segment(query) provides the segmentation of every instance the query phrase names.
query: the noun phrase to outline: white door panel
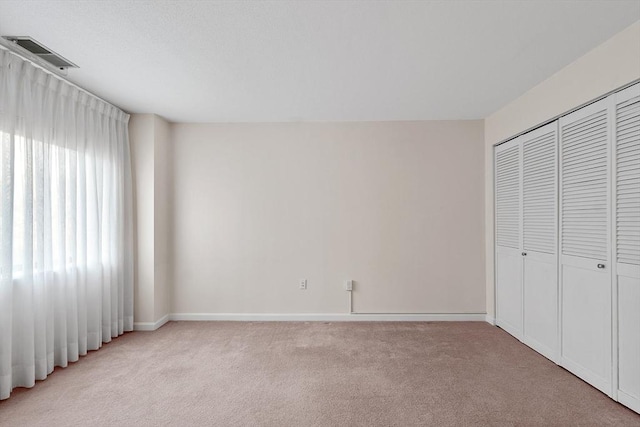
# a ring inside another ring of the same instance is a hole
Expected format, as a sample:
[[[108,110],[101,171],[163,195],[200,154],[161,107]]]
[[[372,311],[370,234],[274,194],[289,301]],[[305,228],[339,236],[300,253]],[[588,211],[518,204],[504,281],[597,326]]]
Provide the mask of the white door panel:
[[[628,405],[634,401],[636,405],[634,409],[640,411],[640,364],[640,275],[635,277],[618,276],[618,312],[619,322],[618,326],[619,344],[619,370],[618,383],[619,397]]]
[[[557,354],[558,299],[557,290],[557,271],[555,259],[551,263],[543,257],[535,257],[530,251],[524,260],[524,333],[525,343],[552,360],[556,360]]]
[[[520,339],[522,335],[522,217],[522,184],[521,180],[522,172],[521,163],[522,159],[520,141],[516,139],[496,148],[495,152],[496,170],[495,184],[496,202],[496,324]]]
[[[607,394],[612,395],[612,286],[610,261],[611,233],[610,220],[611,170],[610,99],[604,99],[581,109],[560,119],[560,234],[560,290],[561,329],[560,364]]]
[[[558,123],[554,122],[522,136],[523,168],[523,316],[523,341],[542,354],[553,360],[557,360],[558,334],[557,250],[557,229],[558,223],[557,200],[557,135]]]
[[[522,255],[516,251],[509,252],[500,250],[497,254],[496,265],[496,279],[498,285],[497,292],[497,312],[498,316],[496,320],[497,324],[508,332],[520,339],[522,331]]]
[[[561,350],[562,364],[574,373],[609,395],[611,391],[611,289],[610,276],[608,272],[582,268],[569,265],[562,265],[562,345]]]
[[[614,172],[615,180],[613,188],[615,197],[614,233],[615,239],[614,252],[617,283],[617,355],[617,393],[619,401],[640,413],[640,83],[615,95],[615,123],[614,130],[615,152]]]

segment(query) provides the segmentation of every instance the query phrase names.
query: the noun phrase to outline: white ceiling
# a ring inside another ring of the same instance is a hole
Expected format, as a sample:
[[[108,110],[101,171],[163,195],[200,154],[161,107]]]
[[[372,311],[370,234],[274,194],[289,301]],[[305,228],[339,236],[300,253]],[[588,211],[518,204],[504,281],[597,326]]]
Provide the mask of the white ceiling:
[[[82,68],[68,72],[70,80],[128,111],[155,113],[175,122],[254,121],[326,121],[456,119],[484,118],[610,37],[640,19],[640,0],[544,1],[214,1],[5,1],[0,0],[0,35],[30,35]]]

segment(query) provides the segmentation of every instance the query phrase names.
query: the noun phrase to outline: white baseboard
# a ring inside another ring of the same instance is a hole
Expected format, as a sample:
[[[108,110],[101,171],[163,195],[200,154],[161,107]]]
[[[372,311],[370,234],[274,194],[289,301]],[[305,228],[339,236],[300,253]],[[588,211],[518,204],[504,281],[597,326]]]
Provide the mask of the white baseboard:
[[[511,335],[518,340],[522,342],[523,340],[522,331],[518,328],[509,324],[504,322],[504,320],[500,320],[496,319],[495,322],[495,326],[496,326],[502,329],[506,332]]]
[[[494,326],[496,326],[496,322],[494,317],[488,314],[486,314],[485,317],[485,321],[490,324]]]
[[[351,314],[333,313],[287,313],[283,314],[271,313],[173,313],[164,316],[156,322],[134,322],[134,331],[154,331],[170,321],[319,321],[332,322],[355,321],[412,321],[417,322],[440,321],[470,321],[475,322],[488,321],[485,313],[419,313],[415,314],[391,313],[355,313]]]
[[[630,395],[618,389],[618,401],[632,410],[640,414],[640,400],[636,397]]]
[[[170,320],[170,316],[171,315],[167,314],[155,322],[134,322],[134,331],[154,331],[158,329],[165,324]]]
[[[604,378],[595,374],[589,370],[584,368],[577,363],[560,355],[558,362],[559,365],[579,378],[583,380],[610,397],[614,396],[611,381],[611,379],[607,377]],[[619,397],[620,399],[620,391],[618,390]]]
[[[252,313],[173,313],[169,315],[169,320],[174,321],[330,321],[334,322],[351,321],[469,321],[486,321],[486,314],[482,313],[453,313],[395,314],[374,314],[356,313],[352,314],[332,313],[294,313],[290,314]]]

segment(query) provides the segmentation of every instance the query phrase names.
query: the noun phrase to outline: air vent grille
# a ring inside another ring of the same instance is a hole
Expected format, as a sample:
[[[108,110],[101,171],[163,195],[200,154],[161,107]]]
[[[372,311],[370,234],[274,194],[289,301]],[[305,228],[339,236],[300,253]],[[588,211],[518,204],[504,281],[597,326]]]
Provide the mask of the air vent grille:
[[[3,36],[3,38],[10,41],[39,58],[60,69],[74,68],[78,68],[78,66],[51,50],[32,38],[27,36]]]

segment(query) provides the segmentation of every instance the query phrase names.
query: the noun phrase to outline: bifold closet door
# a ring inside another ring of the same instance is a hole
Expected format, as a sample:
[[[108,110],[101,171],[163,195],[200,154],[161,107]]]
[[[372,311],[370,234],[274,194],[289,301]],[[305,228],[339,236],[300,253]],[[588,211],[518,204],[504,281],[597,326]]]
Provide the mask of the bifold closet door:
[[[560,364],[597,388],[612,396],[612,292],[610,256],[610,171],[610,135],[609,98],[592,104],[560,119],[560,265],[561,337]]]
[[[496,147],[495,152],[496,244],[496,324],[519,339],[522,333],[522,262],[521,189],[521,145],[517,139]]]
[[[523,341],[528,345],[552,360],[556,360],[558,341],[557,244],[557,121],[522,136],[523,172],[522,177],[523,187],[523,278],[524,318]]]
[[[615,194],[615,241],[614,254],[616,261],[615,267],[617,284],[618,338],[618,401],[640,413],[640,84],[637,84],[615,95],[615,124],[614,128],[615,154],[615,184],[613,189]]]

